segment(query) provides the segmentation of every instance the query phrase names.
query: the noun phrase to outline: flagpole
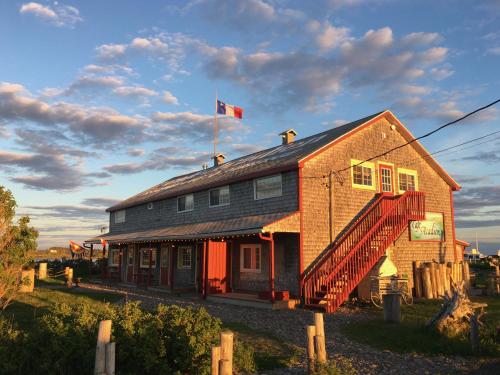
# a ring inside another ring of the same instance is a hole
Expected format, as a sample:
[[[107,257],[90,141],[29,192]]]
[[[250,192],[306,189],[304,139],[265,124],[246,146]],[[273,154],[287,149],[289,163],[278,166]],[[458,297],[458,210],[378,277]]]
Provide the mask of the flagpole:
[[[214,158],[215,158],[217,154],[217,150],[218,130],[218,121],[217,110],[218,98],[217,89],[215,92],[215,104],[214,123]]]

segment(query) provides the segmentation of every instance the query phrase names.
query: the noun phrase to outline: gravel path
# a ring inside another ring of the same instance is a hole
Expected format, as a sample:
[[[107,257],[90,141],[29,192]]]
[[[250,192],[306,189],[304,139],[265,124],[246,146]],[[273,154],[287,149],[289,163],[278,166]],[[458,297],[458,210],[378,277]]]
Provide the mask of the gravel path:
[[[428,357],[417,354],[404,354],[387,351],[381,351],[359,343],[351,341],[340,333],[339,327],[345,323],[368,319],[369,315],[359,309],[354,310],[341,308],[335,314],[325,315],[325,333],[327,341],[327,351],[330,357],[336,359],[345,358],[350,360],[359,373],[368,375],[375,374],[498,374],[497,370],[500,366],[500,361],[484,361],[459,357],[438,356]],[[303,309],[289,310],[271,310],[237,306],[204,301],[193,295],[180,295],[140,290],[133,288],[96,284],[81,284],[81,288],[103,291],[126,293],[129,300],[140,300],[145,308],[154,308],[158,303],[198,307],[203,306],[214,316],[218,317],[224,322],[237,322],[256,330],[266,331],[281,339],[289,341],[300,347],[305,348],[305,327],[313,323],[313,316],[311,312]],[[295,374],[304,373],[305,361],[300,367],[266,372],[266,374]]]

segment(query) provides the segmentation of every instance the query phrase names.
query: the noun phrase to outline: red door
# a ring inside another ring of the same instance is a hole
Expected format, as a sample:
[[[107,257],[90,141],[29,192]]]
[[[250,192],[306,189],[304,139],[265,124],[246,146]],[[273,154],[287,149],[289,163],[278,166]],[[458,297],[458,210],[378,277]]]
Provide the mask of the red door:
[[[380,192],[385,193],[394,194],[394,176],[393,165],[379,164],[379,174]]]
[[[160,252],[160,285],[163,286],[168,286],[169,284],[169,259],[170,257],[168,245],[162,245]]]
[[[208,293],[226,293],[228,281],[227,278],[227,242],[215,242],[209,241],[208,252]]]

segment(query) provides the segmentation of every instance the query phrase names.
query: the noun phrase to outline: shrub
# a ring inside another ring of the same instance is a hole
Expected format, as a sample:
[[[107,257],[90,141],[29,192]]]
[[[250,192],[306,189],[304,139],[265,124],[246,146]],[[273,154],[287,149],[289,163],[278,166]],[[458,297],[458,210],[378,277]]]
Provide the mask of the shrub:
[[[15,355],[16,349],[20,347],[22,343],[22,336],[21,332],[16,329],[11,322],[1,316],[0,317],[0,363],[2,367],[2,372],[8,373],[12,373],[18,370],[17,359]]]
[[[234,366],[239,372],[244,373],[252,373],[256,372],[256,368],[255,355],[253,347],[248,344],[244,343],[245,342],[236,341],[234,346],[234,350],[233,357]]]
[[[315,369],[313,372],[314,375],[354,375],[358,373],[350,361],[344,358],[334,361],[330,361],[325,364],[316,364]]]

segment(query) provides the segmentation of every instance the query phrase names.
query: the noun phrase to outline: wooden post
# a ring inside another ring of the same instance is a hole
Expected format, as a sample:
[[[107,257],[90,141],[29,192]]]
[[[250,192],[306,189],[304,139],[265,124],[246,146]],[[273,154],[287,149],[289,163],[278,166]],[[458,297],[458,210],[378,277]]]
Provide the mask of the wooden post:
[[[473,353],[477,353],[479,350],[479,325],[477,312],[476,312],[471,316],[470,321],[470,341]]]
[[[273,303],[274,301],[275,295],[274,297],[275,291],[275,258],[274,239],[272,233],[270,234],[269,249],[269,282],[270,298],[270,302]]]
[[[66,268],[65,266],[65,269],[64,274],[66,278],[68,274],[68,272],[70,267],[68,265]]]
[[[221,347],[219,346],[214,346],[213,348],[212,346],[211,359],[211,375],[219,375],[219,363],[221,355]]]
[[[436,264],[433,262],[431,262],[430,265],[431,282],[432,292],[433,298],[438,298],[437,278],[436,269]]]
[[[318,363],[326,363],[327,358],[326,349],[325,337],[323,313],[314,313],[315,331],[315,342],[316,346],[315,350],[317,357]]]
[[[111,343],[106,344],[105,355],[106,353],[105,365],[106,375],[115,375],[115,343],[113,342],[109,342]]]
[[[220,364],[219,371],[219,375],[232,375],[232,364],[229,360],[223,359],[221,359],[219,363]]]
[[[413,264],[414,287],[415,293],[415,297],[420,298],[422,297],[422,284],[421,275],[420,271],[421,263],[420,261],[414,261]]]
[[[68,288],[72,288],[73,286],[73,268],[69,268],[68,271],[66,278],[66,285]]]
[[[426,263],[422,269],[423,273],[422,277],[423,283],[423,289],[424,297],[427,299],[431,299],[433,298],[432,289],[432,285],[430,273],[430,268],[429,263]]]
[[[308,373],[312,373],[314,370],[315,355],[315,351],[314,344],[315,346],[314,338],[316,334],[316,329],[314,325],[309,325],[311,326],[307,326],[307,346],[308,368]]]
[[[38,279],[41,280],[46,279],[47,275],[47,263],[45,262],[43,262],[39,264],[39,266]]]
[[[500,294],[500,268],[499,264],[496,264],[495,267],[495,273],[496,293],[499,294]]]
[[[445,296],[448,290],[447,288],[446,275],[446,266],[444,263],[440,263],[439,266],[439,270],[440,282],[442,289],[443,296]]]
[[[469,263],[466,261],[464,261],[462,265],[463,277],[463,278],[465,281],[465,286],[468,291],[470,288],[470,276]]]
[[[110,342],[111,332],[111,327],[112,323],[111,320],[102,320],[99,324],[96,349],[95,364],[94,371],[94,375],[105,375],[106,367],[106,345]]]
[[[225,331],[221,333],[221,364],[225,360],[227,360],[229,364],[224,366],[229,366],[229,370],[228,374],[230,375],[232,374],[233,354],[233,340],[234,334],[230,331]],[[220,375],[224,375],[226,374],[220,371]],[[222,370],[222,364],[220,368]]]
[[[384,321],[387,323],[401,323],[401,301],[400,303],[401,298],[400,294],[396,293],[391,293],[383,295],[383,299]]]
[[[438,293],[439,297],[444,297],[445,293],[444,282],[444,278],[443,274],[445,274],[445,272],[443,269],[443,264],[439,263],[440,264],[436,264],[437,284]]]
[[[446,266],[446,284],[447,288],[451,293],[451,283],[452,271],[451,273],[452,268],[451,267],[452,263],[450,262],[448,262]]]

